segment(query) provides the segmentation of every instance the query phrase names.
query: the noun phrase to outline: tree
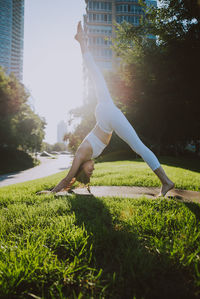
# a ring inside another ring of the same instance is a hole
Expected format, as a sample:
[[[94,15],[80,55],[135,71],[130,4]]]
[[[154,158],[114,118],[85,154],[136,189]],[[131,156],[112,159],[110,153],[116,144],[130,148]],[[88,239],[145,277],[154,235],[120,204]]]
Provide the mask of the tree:
[[[197,143],[200,139],[199,103],[198,78],[200,63],[199,55],[200,49],[200,34],[199,11],[197,1],[189,1],[185,0],[175,1],[160,1],[162,6],[156,9],[144,7],[146,13],[139,26],[135,27],[130,24],[124,23],[116,27],[116,37],[113,48],[117,54],[121,57],[123,62],[126,66],[122,68],[122,77],[133,91],[131,100],[127,105],[127,110],[129,119],[134,121],[134,125],[144,138],[162,148],[179,148],[183,149],[185,144],[192,140]],[[157,41],[153,40],[149,38],[150,33],[158,37]]]
[[[196,143],[196,149],[200,141],[199,102],[198,82],[200,63],[199,55],[200,49],[199,6],[197,0],[162,0],[160,8],[146,7],[144,1],[139,1],[143,7],[144,12],[140,25],[136,27],[124,22],[122,25],[116,25],[116,37],[113,41],[113,48],[116,54],[121,58],[122,62],[120,72],[107,74],[106,79],[115,102],[125,113],[127,117],[136,129],[142,139],[148,146],[153,147],[160,153],[166,153],[183,151],[186,144],[192,140]],[[95,102],[93,94],[83,106],[72,111],[73,117],[81,117],[82,120],[73,133],[65,135],[67,141],[69,139],[69,146],[75,151],[79,144],[95,123],[93,115]],[[112,142],[117,143],[118,148],[125,146],[113,137]],[[151,39],[152,35],[158,38]]]
[[[66,133],[64,137],[64,141],[69,142],[68,145],[69,149],[74,153],[82,141],[85,137],[95,125],[95,114],[96,98],[94,92],[90,92],[88,96],[85,100],[82,106],[80,107],[75,108],[70,111],[71,117],[70,123],[71,121],[72,123],[74,119],[80,119],[80,123],[74,128],[73,132]]]
[[[30,106],[26,104],[21,107],[21,111],[17,114],[13,120],[14,126],[14,130],[17,137],[18,146],[21,146],[24,150],[39,151],[41,148],[44,137],[45,120],[41,118],[31,110]]]
[[[46,142],[43,142],[42,145],[41,149],[42,151],[46,151],[50,153],[52,150],[53,152],[53,145]]]
[[[28,97],[29,99],[29,94],[23,85],[16,79],[14,75],[6,76],[4,72],[0,67],[0,141],[1,147],[5,147],[16,148],[20,147],[25,150],[39,150],[41,146],[44,136],[45,120],[41,118],[36,114],[35,114],[27,103]]]
[[[59,151],[57,152],[61,151],[65,151],[67,148],[66,144],[57,142],[57,143],[54,144],[52,148],[53,151]]]

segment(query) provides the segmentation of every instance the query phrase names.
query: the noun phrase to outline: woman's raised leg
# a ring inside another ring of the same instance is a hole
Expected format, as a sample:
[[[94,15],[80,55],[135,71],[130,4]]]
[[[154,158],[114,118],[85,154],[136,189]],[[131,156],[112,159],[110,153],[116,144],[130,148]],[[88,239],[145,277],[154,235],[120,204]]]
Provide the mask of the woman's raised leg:
[[[89,72],[89,74],[93,83],[95,87],[96,96],[99,103],[104,102],[102,103],[108,102],[112,102],[112,99],[106,83],[102,73],[101,72],[99,68],[95,62],[93,57],[91,53],[89,51],[86,40],[85,34],[82,28],[81,22],[78,23],[77,32],[75,38],[80,44],[82,54],[84,62]]]

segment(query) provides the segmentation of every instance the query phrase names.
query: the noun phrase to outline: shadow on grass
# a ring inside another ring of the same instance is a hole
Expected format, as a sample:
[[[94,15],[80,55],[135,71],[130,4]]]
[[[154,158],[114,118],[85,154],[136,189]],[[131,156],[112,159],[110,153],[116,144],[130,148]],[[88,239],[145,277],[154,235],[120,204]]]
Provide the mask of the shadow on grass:
[[[200,204],[192,202],[184,202],[184,204],[195,216],[198,223],[200,220]]]
[[[4,174],[0,175],[0,182],[5,180],[14,178],[16,174],[18,174],[22,171],[17,171],[19,172],[13,172],[8,174]]]
[[[109,210],[103,201],[91,195],[77,195],[69,199],[72,209],[76,216],[76,223],[80,226],[84,225],[87,231],[92,234],[93,250],[93,262],[95,267],[103,269],[103,280],[112,282],[108,288],[108,296],[105,298],[135,298],[144,298],[153,299],[160,298],[164,299],[171,298],[176,298],[189,299],[196,298],[194,295],[194,286],[187,270],[181,268],[181,265],[175,263],[168,257],[167,253],[163,255],[151,252],[139,236],[134,227],[116,218],[112,217]],[[112,279],[114,272],[116,275],[116,280]]]

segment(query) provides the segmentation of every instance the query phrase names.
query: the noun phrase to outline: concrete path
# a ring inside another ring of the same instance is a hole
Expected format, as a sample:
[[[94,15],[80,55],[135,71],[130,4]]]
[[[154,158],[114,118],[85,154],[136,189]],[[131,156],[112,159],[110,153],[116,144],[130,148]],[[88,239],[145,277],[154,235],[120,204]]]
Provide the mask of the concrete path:
[[[148,198],[155,199],[158,194],[160,189],[158,188],[142,187],[120,186],[94,186],[90,188],[91,190],[91,195],[92,195],[96,197],[106,197],[110,196],[115,197],[119,197],[138,198],[144,196]],[[166,198],[174,198],[185,201],[193,201],[199,203],[200,203],[200,192],[183,190],[175,189],[171,190],[167,194]],[[78,189],[73,189],[73,193],[80,195],[90,195],[86,188],[76,188]],[[58,196],[63,196],[70,195],[70,193],[64,192],[60,192],[55,195]]]
[[[3,175],[0,175],[0,187],[6,186],[36,179],[48,176],[67,169],[70,165],[72,160],[72,156],[70,155],[59,155],[54,159],[46,157],[39,157],[41,164],[33,168],[22,171],[17,172]]]

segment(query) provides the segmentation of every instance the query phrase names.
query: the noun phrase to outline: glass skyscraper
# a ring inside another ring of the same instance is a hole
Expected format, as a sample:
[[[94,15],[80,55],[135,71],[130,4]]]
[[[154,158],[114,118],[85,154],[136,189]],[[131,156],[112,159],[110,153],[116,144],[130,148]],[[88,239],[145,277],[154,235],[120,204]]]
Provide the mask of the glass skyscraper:
[[[8,75],[13,72],[18,79],[22,81],[23,65],[23,50],[24,28],[24,0],[0,0],[0,64],[5,70]]]
[[[86,4],[86,14],[84,17],[84,25],[88,35],[89,41],[89,46],[90,50],[95,58],[100,67],[104,69],[111,69],[115,61],[113,53],[110,47],[111,41],[108,37],[113,37],[114,31],[114,23],[121,23],[124,21],[128,22],[136,26],[140,23],[140,18],[143,13],[142,7],[140,5],[138,0],[129,0],[125,1],[117,0],[108,0],[104,1],[100,0],[85,0]],[[157,1],[149,0],[145,2],[149,5],[157,6]],[[149,38],[153,38],[152,36]]]

